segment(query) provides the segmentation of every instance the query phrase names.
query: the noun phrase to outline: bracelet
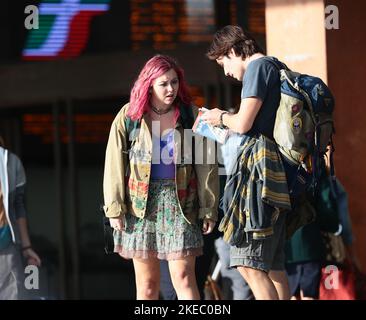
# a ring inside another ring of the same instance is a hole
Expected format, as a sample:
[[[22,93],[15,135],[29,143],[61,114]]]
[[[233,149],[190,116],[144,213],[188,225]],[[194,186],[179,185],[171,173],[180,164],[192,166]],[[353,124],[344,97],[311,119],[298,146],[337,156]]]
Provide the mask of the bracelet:
[[[229,113],[228,111],[223,111],[220,115],[220,127],[223,128],[225,127],[223,123],[223,115]]]
[[[32,246],[30,245],[25,247],[24,248],[23,246],[21,250],[24,251],[32,248]]]

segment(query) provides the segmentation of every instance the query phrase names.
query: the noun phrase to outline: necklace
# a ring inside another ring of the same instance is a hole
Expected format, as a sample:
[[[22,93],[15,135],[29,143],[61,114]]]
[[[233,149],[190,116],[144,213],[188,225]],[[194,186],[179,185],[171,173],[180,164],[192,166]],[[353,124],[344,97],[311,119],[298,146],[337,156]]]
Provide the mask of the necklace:
[[[171,110],[173,106],[171,106],[167,109],[163,110],[165,109],[158,109],[155,107],[151,105],[151,110],[160,116],[164,114],[166,114],[171,111]]]

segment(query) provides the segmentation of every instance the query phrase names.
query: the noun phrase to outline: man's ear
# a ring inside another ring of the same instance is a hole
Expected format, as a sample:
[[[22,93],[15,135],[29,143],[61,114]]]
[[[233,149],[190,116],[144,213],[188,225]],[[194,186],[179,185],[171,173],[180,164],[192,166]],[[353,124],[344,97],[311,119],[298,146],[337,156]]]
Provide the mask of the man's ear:
[[[229,52],[229,57],[228,55],[229,58],[234,57],[238,56],[237,55],[234,49],[235,48],[231,48]]]

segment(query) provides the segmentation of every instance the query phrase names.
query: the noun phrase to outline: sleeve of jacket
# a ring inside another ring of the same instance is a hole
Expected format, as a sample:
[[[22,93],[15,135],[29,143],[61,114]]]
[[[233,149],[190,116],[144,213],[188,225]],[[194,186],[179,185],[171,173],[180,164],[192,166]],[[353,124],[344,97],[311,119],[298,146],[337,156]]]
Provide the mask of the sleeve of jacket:
[[[26,176],[25,171],[21,161],[18,157],[12,154],[16,163],[15,167],[16,169],[16,181],[14,202],[15,214],[15,218],[18,219],[24,217],[26,217],[25,200],[25,196]]]
[[[125,175],[128,153],[127,146],[125,122],[126,106],[124,106],[114,120],[111,127],[106,151],[104,173],[103,183],[104,205],[104,209],[105,215],[109,218],[115,218],[120,216],[126,214],[127,210],[125,194]]]
[[[219,185],[218,168],[216,152],[216,146],[215,142],[199,135],[194,135],[195,143],[195,169],[197,176],[197,184],[199,203],[199,219],[203,219],[205,218],[217,221],[218,217],[219,189]],[[192,107],[195,119],[197,115],[197,108]]]

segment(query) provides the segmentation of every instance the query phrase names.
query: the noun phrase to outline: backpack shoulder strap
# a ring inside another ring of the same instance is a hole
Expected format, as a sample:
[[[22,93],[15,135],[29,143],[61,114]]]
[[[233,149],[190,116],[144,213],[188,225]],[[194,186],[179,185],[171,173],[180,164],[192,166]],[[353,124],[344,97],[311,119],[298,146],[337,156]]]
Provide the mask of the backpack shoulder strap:
[[[264,57],[265,60],[271,63],[280,71],[283,69],[289,71],[291,71],[286,64],[278,60],[277,58],[269,56]]]
[[[285,80],[290,85],[297,91],[300,92],[305,99],[308,105],[310,113],[313,123],[316,123],[316,120],[314,110],[311,99],[310,98],[307,92],[298,86],[295,82],[294,78],[301,75],[300,73],[292,71],[287,67],[288,66],[274,57],[265,57],[265,59],[271,63],[278,69],[280,76],[280,78],[281,82]]]

